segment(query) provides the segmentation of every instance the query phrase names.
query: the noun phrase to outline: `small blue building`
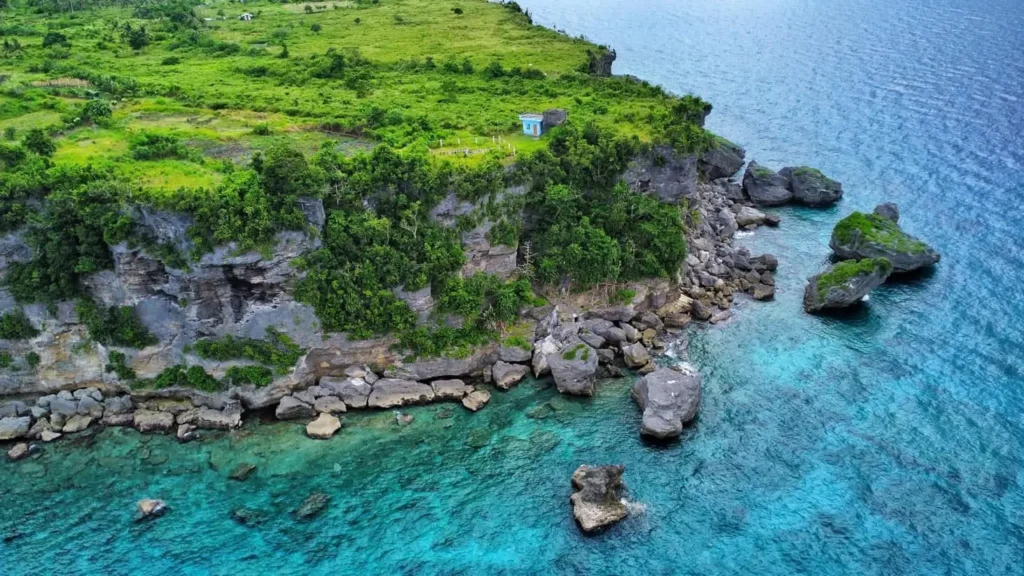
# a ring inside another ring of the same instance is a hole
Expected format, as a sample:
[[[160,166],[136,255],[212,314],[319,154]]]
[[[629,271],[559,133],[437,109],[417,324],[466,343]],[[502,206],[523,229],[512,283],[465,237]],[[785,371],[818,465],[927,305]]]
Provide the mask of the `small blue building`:
[[[567,110],[554,108],[545,111],[543,114],[534,114],[530,113],[522,114],[519,117],[523,125],[523,133],[530,136],[538,137],[550,129],[562,124],[567,120]]]
[[[536,137],[543,133],[543,114],[522,114],[518,117],[521,120],[523,128],[523,134]]]

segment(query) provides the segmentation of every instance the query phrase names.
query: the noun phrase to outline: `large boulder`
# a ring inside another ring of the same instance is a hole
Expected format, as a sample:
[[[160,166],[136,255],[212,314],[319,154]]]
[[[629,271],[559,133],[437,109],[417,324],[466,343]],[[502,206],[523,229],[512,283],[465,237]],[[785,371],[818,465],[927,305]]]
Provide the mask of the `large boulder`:
[[[624,465],[593,467],[582,465],[572,474],[572,484],[574,491],[570,498],[573,506],[573,514],[580,527],[586,532],[594,532],[620,521],[627,516],[628,510],[622,499],[625,487],[622,478]]]
[[[325,376],[320,381],[320,386],[340,398],[348,407],[355,408],[361,408],[366,407],[368,398],[372,390],[372,386],[362,377],[337,378]]]
[[[558,392],[565,394],[592,396],[594,392],[594,387],[599,360],[599,356],[595,350],[578,339],[571,339],[558,351],[548,356],[548,361]]]
[[[737,145],[724,139],[720,139],[698,159],[698,167],[704,174],[707,180],[711,181],[732,176],[738,172],[744,163],[745,150]]]
[[[751,201],[758,205],[769,206],[775,206],[785,204],[793,199],[793,194],[789,187],[789,183],[786,177],[759,165],[752,160],[744,173],[743,182],[743,191]]]
[[[317,419],[307,425],[306,430],[307,435],[311,438],[318,439],[330,439],[341,427],[341,422],[339,418],[328,413],[321,413]]]
[[[831,267],[828,271],[810,278],[804,294],[803,305],[807,312],[819,312],[826,309],[844,308],[859,302],[873,289],[885,282],[892,270],[892,264],[885,258],[868,259],[843,261]]]
[[[535,377],[540,378],[550,373],[550,365],[548,359],[549,356],[557,352],[559,348],[558,342],[550,335],[542,339],[535,342],[533,356],[531,364]]]
[[[460,400],[472,391],[472,387],[468,386],[461,379],[446,379],[432,382],[431,386],[434,392],[435,400]]]
[[[735,221],[739,226],[744,227],[760,226],[764,223],[767,217],[764,213],[754,208],[747,206],[741,206],[738,210],[735,216]]]
[[[69,418],[65,423],[61,431],[64,433],[76,433],[85,430],[92,423],[93,419],[91,416],[83,415],[76,415]]]
[[[210,408],[203,408],[199,410],[194,424],[199,428],[204,429],[211,429],[228,430],[240,427],[242,423],[242,413],[241,408],[237,403],[223,410],[217,410]]]
[[[909,272],[934,265],[940,260],[940,255],[924,242],[902,231],[896,222],[887,217],[876,214],[866,214],[859,212],[854,212],[839,222],[834,229],[829,244],[834,253],[843,260],[858,260],[868,258],[884,258],[891,261],[893,273]]]
[[[633,398],[643,412],[641,426],[641,434],[661,439],[674,438],[681,434],[683,426],[694,418],[699,407],[701,396],[701,378],[695,367],[685,363],[680,365],[676,369],[660,368],[638,380],[631,391]]]
[[[842,185],[838,182],[829,178],[817,169],[805,166],[798,167],[787,167],[780,171],[780,175],[788,179],[789,187],[793,194],[793,200],[809,206],[825,206],[833,204],[839,200],[843,194]]]
[[[476,412],[485,406],[490,401],[491,396],[489,392],[481,389],[468,393],[462,400],[463,406],[472,412]]]
[[[492,368],[492,378],[495,386],[503,390],[507,390],[516,384],[525,377],[529,370],[528,366],[520,364],[512,364],[501,361],[497,361]]]
[[[430,403],[434,398],[434,392],[430,385],[410,380],[386,378],[378,381],[373,385],[373,389],[368,399],[367,407],[376,408],[390,408],[407,405]]]
[[[316,417],[317,414],[312,405],[292,396],[283,397],[275,410],[275,415],[277,419],[282,420],[309,419]]]
[[[167,412],[154,411],[148,410],[138,410],[133,415],[133,425],[139,431],[144,433],[155,432],[167,432],[175,425],[175,416]]]
[[[32,422],[31,417],[25,416],[23,417],[8,417],[0,419],[0,441],[17,439],[23,437],[29,432]]]
[[[632,368],[639,368],[649,363],[650,359],[649,353],[645,346],[639,342],[622,347],[623,359],[627,367]]]
[[[518,346],[502,346],[499,350],[499,357],[501,361],[509,363],[529,363],[532,357],[532,352],[531,348],[526,348]]]

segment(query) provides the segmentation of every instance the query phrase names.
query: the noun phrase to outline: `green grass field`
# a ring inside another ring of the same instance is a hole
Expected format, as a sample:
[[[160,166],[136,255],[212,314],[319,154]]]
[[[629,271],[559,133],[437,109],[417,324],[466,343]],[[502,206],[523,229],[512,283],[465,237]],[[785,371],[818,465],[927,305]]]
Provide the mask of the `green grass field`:
[[[376,141],[462,163],[475,163],[492,149],[509,158],[544,147],[544,141],[520,134],[518,114],[564,107],[574,122],[594,121],[620,134],[651,138],[651,119],[668,108],[671,98],[658,89],[618,79],[596,78],[580,73],[597,46],[530,24],[522,13],[482,0],[446,3],[429,0],[393,0],[291,4],[214,0],[193,10],[200,21],[195,28],[176,27],[164,19],[143,19],[134,7],[104,7],[43,15],[33,8],[47,4],[33,1],[1,11],[3,38],[20,49],[6,48],[0,61],[0,131],[11,126],[16,137],[31,128],[51,128],[96,91],[110,91],[108,85],[83,84],[80,79],[114,77],[132,88],[115,90],[113,119],[103,128],[86,126],[60,132],[55,162],[108,164],[144,185],[162,188],[208,186],[219,181],[222,161],[242,162],[274,139],[286,139],[308,154],[330,139],[344,151],[366,149]],[[142,130],[175,136],[201,153],[193,161],[138,162],[127,155],[128,140]],[[146,28],[149,44],[133,50],[122,36],[125,26]],[[349,57],[346,71],[322,73],[329,49]],[[62,34],[70,45],[43,46],[48,31]],[[511,74],[496,77],[484,71],[495,62]],[[255,15],[249,22],[237,19],[245,11]]]

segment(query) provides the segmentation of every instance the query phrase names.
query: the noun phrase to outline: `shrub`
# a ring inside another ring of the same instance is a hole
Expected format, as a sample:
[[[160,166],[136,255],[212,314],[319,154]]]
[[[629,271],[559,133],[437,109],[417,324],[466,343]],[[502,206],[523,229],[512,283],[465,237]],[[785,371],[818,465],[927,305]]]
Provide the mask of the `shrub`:
[[[39,334],[39,330],[34,327],[23,310],[19,308],[13,311],[4,313],[0,318],[0,339],[13,340],[21,340],[35,337]]]
[[[310,30],[314,33],[318,34],[322,31],[322,27],[319,23],[315,23],[311,25]]]
[[[129,148],[132,157],[137,160],[156,160],[169,158],[192,159],[194,155],[178,138],[174,136],[149,132],[143,132],[129,139]]]
[[[293,368],[298,360],[305,351],[296,344],[285,334],[277,331],[272,328],[267,328],[265,341],[246,338],[237,338],[229,335],[218,339],[207,338],[197,341],[194,346],[196,354],[201,358],[222,361],[237,359],[247,359],[275,369],[279,373],[284,373]]]
[[[41,363],[41,359],[38,353],[33,351],[27,353],[24,358],[29,368],[34,369]]]
[[[16,140],[16,130],[14,126],[8,126],[4,128],[3,135],[4,139],[9,140],[7,141],[12,141]]]
[[[142,348],[157,343],[157,340],[140,321],[133,307],[129,306],[120,307],[114,306],[103,309],[90,300],[80,300],[75,309],[81,322],[86,325],[92,339],[102,344],[120,346],[132,348]]]
[[[64,34],[54,31],[50,31],[45,34],[42,41],[42,48],[49,48],[55,46],[62,46],[70,48],[70,43]]]
[[[56,150],[56,145],[53,139],[42,130],[34,127],[27,132],[22,145],[28,150],[41,156],[48,157],[52,156]]]
[[[108,362],[105,366],[105,372],[110,373],[114,373],[120,380],[127,381],[133,381],[138,375],[127,364],[127,358],[124,353],[115,350],[111,350],[108,355]]]

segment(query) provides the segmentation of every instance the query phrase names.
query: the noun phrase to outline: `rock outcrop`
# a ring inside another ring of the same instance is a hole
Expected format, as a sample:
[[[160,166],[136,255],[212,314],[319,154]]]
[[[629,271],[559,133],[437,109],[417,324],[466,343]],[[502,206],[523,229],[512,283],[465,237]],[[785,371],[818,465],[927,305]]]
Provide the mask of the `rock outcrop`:
[[[836,203],[843,195],[842,185],[838,182],[829,178],[817,169],[805,166],[798,167],[785,167],[778,173],[789,180],[789,188],[793,194],[793,199],[798,202],[810,206],[826,206]]]
[[[635,192],[654,196],[663,202],[675,204],[686,198],[693,197],[697,184],[697,159],[693,156],[682,156],[675,154],[670,146],[659,146],[635,159],[621,178]]]
[[[709,181],[734,176],[740,169],[744,163],[745,153],[744,149],[733,143],[720,139],[713,147],[700,156],[697,166]]]
[[[572,474],[572,484],[574,491],[570,498],[573,508],[573,516],[584,532],[590,533],[595,532],[620,521],[627,516],[628,510],[623,500],[624,484],[622,480],[624,465],[593,467],[582,465]]]
[[[940,261],[940,255],[924,242],[902,231],[894,217],[898,219],[899,215],[898,208],[893,204],[879,206],[876,210],[886,215],[854,212],[839,222],[833,231],[829,244],[834,253],[840,258],[846,260],[859,260],[869,258],[885,258],[891,263],[893,273],[904,273],[932,266]]]
[[[814,313],[829,309],[836,309],[848,307],[859,302],[872,290],[885,282],[892,270],[892,264],[885,258],[843,261],[831,267],[828,271],[810,278],[804,294],[803,307],[808,312]]]
[[[761,166],[752,160],[746,170],[743,177],[743,190],[747,197],[758,206],[776,206],[788,203],[794,198],[793,193],[789,188],[789,182],[787,178],[770,169]]]
[[[632,390],[632,397],[642,411],[641,433],[659,439],[677,438],[681,433],[684,425],[692,420],[696,416],[701,398],[701,377],[694,366],[685,363],[680,365],[676,369],[660,368],[638,380]]]

